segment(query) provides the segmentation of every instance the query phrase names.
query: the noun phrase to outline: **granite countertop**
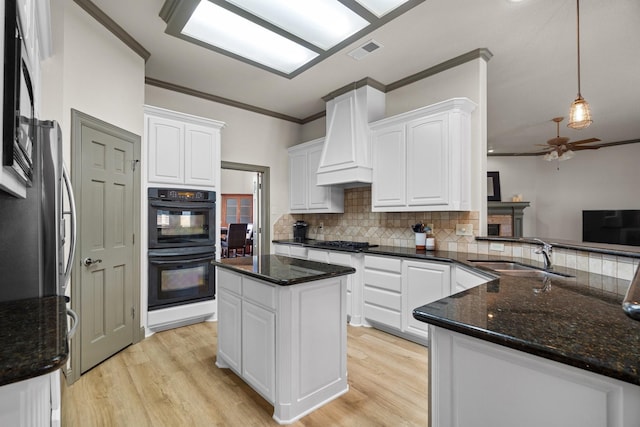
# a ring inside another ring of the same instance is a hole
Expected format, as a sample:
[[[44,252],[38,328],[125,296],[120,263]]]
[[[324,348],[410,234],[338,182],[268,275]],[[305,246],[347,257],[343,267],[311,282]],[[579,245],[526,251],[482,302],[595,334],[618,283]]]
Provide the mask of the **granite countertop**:
[[[355,273],[355,268],[304,260],[278,255],[263,255],[253,257],[251,266],[234,265],[216,261],[211,262],[217,267],[222,268],[246,275],[281,286],[288,286],[333,277],[351,274]]]
[[[543,280],[503,275],[498,279],[415,309],[414,317],[419,320],[454,331],[634,384],[640,385],[640,323],[626,316],[621,309],[621,296],[582,284],[579,279],[551,279],[549,290],[542,291]]]
[[[67,337],[67,322],[66,303],[64,297],[60,296],[40,297],[0,303],[0,386],[40,376],[60,368],[64,365],[68,357],[69,351]]]

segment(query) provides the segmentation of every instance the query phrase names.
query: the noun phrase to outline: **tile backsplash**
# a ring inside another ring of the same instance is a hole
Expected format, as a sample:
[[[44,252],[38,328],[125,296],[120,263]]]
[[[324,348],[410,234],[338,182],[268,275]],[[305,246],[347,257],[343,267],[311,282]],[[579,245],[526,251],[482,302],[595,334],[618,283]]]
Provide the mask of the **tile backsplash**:
[[[501,251],[494,250],[488,241],[475,241],[479,226],[479,213],[474,211],[461,212],[371,212],[371,187],[345,189],[344,214],[285,214],[276,221],[273,235],[275,240],[293,239],[293,225],[296,220],[304,220],[309,224],[308,237],[312,239],[363,241],[382,246],[415,247],[415,236],[410,226],[417,223],[432,224],[438,250],[513,257],[542,262],[542,255],[536,254],[537,245],[514,242],[505,242]],[[631,280],[639,265],[639,259],[558,248],[554,248],[552,257],[555,265],[627,280]],[[472,224],[474,236],[456,236],[456,224]]]
[[[473,243],[479,226],[479,216],[477,212],[371,212],[371,187],[345,189],[344,200],[344,214],[284,214],[274,225],[274,240],[293,239],[293,223],[297,220],[304,220],[309,224],[308,237],[312,239],[365,241],[371,244],[401,247],[415,247],[415,235],[410,227],[416,223],[433,224],[434,235],[438,249],[466,251],[467,245]],[[456,226],[460,224],[473,224],[474,236],[456,236]]]

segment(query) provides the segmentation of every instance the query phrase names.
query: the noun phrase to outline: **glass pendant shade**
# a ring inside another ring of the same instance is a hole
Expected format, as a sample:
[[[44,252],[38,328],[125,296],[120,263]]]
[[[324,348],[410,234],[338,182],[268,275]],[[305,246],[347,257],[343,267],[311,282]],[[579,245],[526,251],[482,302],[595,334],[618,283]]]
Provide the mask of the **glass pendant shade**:
[[[590,107],[587,101],[583,99],[581,95],[578,96],[571,105],[569,115],[569,121],[567,126],[574,129],[583,129],[587,127],[592,123]]]

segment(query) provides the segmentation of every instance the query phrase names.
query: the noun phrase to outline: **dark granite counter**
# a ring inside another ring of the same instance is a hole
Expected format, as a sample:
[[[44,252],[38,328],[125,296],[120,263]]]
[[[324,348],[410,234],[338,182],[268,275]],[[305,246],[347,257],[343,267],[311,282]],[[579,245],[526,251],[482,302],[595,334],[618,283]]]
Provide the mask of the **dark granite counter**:
[[[69,351],[67,337],[67,318],[65,297],[57,296],[34,298],[0,303],[0,386],[36,377],[53,371],[62,367],[68,358]]]
[[[355,273],[355,268],[304,260],[277,255],[253,256],[251,269],[243,268],[249,266],[234,265],[216,261],[211,263],[218,267],[230,270],[281,286],[285,286],[314,281],[326,278],[351,274]]]
[[[640,385],[640,323],[627,317],[621,309],[622,297],[602,290],[586,286],[577,279],[552,278],[548,289],[544,291],[542,279],[523,278],[504,275],[498,279],[415,309],[414,317],[419,320],[454,331],[634,384]]]

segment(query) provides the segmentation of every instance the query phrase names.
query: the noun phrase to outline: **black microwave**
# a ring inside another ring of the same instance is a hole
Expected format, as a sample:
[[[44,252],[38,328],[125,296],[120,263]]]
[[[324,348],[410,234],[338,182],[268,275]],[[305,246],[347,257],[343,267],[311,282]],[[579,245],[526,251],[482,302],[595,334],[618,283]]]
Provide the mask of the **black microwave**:
[[[31,185],[33,176],[33,170],[35,134],[35,122],[34,93],[28,63],[25,59],[26,52],[24,46],[19,16],[15,0],[5,0],[4,42],[4,77],[3,81],[2,166],[10,170],[22,181],[27,185]]]

